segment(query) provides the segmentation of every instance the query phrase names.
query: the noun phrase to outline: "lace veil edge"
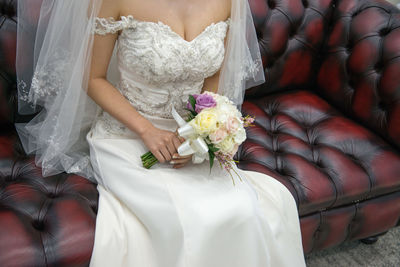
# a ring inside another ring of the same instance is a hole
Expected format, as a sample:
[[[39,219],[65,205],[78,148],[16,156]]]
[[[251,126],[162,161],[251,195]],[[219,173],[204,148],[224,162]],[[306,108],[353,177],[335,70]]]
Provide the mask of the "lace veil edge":
[[[249,4],[247,0],[232,0],[231,13],[231,21],[228,36],[225,60],[220,74],[218,93],[226,96],[240,108],[243,102],[245,90],[265,82],[264,72],[259,47],[258,40],[255,29],[251,11]]]
[[[102,0],[71,0],[65,1],[49,0],[18,1],[17,55],[16,60],[18,95],[18,111],[21,115],[37,114],[29,123],[16,123],[16,128],[26,154],[35,154],[35,163],[41,167],[44,176],[53,175],[64,171],[81,175],[89,179],[94,180],[92,168],[90,164],[88,146],[85,137],[99,109],[86,93],[91,59],[91,52],[93,40],[93,24],[102,4]],[[41,10],[37,14],[33,10]]]

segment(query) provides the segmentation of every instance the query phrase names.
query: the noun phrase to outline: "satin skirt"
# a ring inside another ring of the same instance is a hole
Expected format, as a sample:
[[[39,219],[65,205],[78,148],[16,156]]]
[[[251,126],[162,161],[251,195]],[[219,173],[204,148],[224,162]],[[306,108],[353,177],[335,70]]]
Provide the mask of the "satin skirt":
[[[148,151],[140,138],[133,133],[128,136],[110,136],[100,124],[95,124],[87,136],[90,149],[91,162],[94,168],[99,192],[99,207],[96,221],[95,240],[90,266],[95,267],[123,266],[142,267],[254,267],[305,266],[298,215],[295,200],[286,187],[271,177],[260,173],[236,169],[242,180],[234,175],[235,186],[232,181],[232,177],[216,163],[210,171],[209,162],[198,164],[191,163],[180,169],[174,169],[167,163],[155,165],[149,170],[142,167],[140,156]],[[173,120],[156,118],[149,118],[154,125],[160,128],[174,131],[177,126]]]

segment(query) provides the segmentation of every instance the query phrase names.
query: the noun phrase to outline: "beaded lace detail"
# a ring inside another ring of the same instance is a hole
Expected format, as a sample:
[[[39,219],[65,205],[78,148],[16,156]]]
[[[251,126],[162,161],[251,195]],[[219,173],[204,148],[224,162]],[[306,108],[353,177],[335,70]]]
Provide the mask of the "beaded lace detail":
[[[225,52],[224,41],[230,20],[222,21],[209,25],[196,37],[192,41],[187,41],[165,24],[161,22],[151,22],[135,20],[132,16],[126,16],[117,21],[112,18],[96,18],[94,33],[100,35],[120,33],[118,38],[117,49],[118,67],[120,75],[120,81],[117,87],[129,102],[143,115],[165,118],[172,118],[171,112],[172,106],[181,114],[185,114],[184,108],[189,94],[200,93],[203,86],[204,79],[216,73],[221,67]],[[111,134],[118,134],[126,128],[106,112],[102,112],[98,119]]]
[[[112,17],[108,18],[95,18],[95,24],[94,33],[100,35],[113,34],[117,33],[117,32],[127,28],[135,28],[137,24],[137,21],[131,16],[123,17],[122,15],[121,20],[117,21],[113,18]]]

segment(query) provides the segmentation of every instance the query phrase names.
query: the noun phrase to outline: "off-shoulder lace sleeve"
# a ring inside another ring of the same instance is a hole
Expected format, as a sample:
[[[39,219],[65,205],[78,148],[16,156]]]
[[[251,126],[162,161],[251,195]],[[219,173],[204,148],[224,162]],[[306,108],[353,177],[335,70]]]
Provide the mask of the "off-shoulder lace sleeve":
[[[137,21],[131,16],[121,16],[121,19],[117,21],[113,18],[112,17],[108,18],[102,18],[96,17],[95,20],[94,33],[99,35],[114,34],[121,30],[128,28],[135,28],[137,23]]]

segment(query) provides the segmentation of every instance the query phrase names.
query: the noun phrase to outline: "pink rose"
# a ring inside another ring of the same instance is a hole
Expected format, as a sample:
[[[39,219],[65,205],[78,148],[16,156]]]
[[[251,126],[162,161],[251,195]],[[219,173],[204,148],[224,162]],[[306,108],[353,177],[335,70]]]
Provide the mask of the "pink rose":
[[[226,128],[229,134],[230,132],[230,134],[236,132],[239,127],[239,123],[237,119],[235,117],[231,116],[229,116],[226,122]]]
[[[212,142],[212,143],[216,144],[220,142],[225,139],[225,137],[229,134],[223,129],[218,129],[218,130],[214,132],[209,135],[210,139]]]

